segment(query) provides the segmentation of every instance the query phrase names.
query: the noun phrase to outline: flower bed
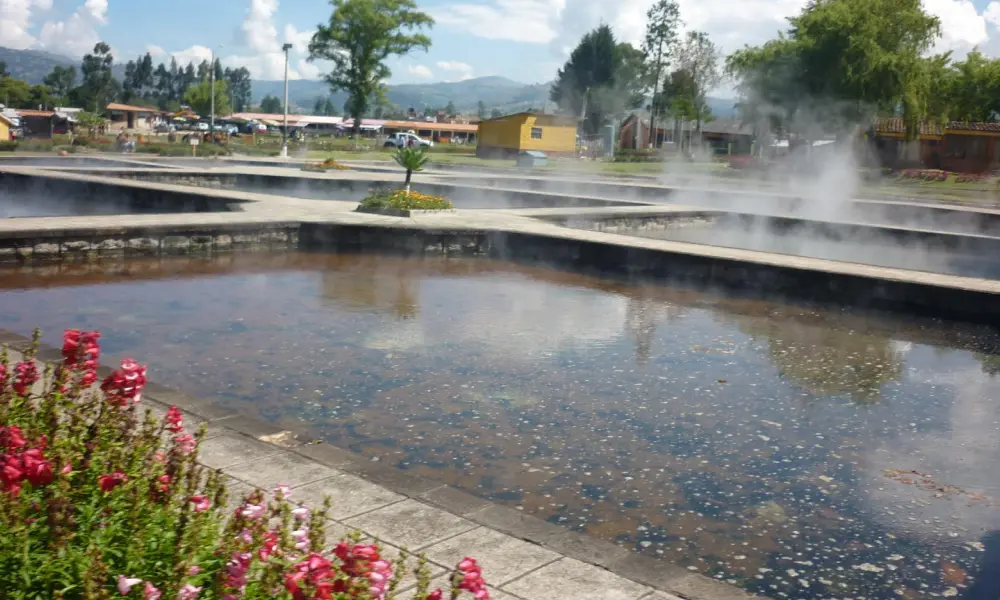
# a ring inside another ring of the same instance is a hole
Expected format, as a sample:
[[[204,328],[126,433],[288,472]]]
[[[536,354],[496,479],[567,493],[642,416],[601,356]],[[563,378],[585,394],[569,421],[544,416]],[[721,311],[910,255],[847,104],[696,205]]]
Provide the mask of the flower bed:
[[[899,180],[920,180],[928,182],[943,182],[947,180],[949,176],[948,172],[937,170],[907,169],[900,173]]]
[[[382,214],[395,214],[406,216],[413,210],[449,210],[454,208],[452,202],[442,197],[411,191],[407,192],[404,188],[397,190],[377,190],[361,201],[357,210],[361,212],[370,212]]]
[[[324,161],[319,163],[305,163],[302,168],[303,171],[314,172],[325,172],[331,170],[349,170],[349,167],[338,162],[332,158],[329,158]]]
[[[222,475],[196,463],[204,428],[193,434],[185,430],[183,413],[172,406],[162,421],[139,409],[147,368],[128,358],[98,385],[99,333],[72,330],[65,332],[62,363],[43,372],[34,358],[38,337],[20,362],[10,365],[6,349],[0,357],[0,526],[0,598],[83,600],[122,597],[147,600],[254,600],[258,599],[325,600],[380,600],[393,595],[407,569],[405,556],[395,563],[382,556],[379,547],[351,538],[326,548],[324,526],[330,502],[315,510],[292,503],[287,486],[248,495],[233,512],[227,509],[227,494]],[[478,600],[490,598],[479,564],[468,557],[456,566],[451,578],[450,599],[466,591]],[[412,597],[419,600],[442,600],[445,592],[429,589],[429,572],[421,556],[414,567],[418,583]]]

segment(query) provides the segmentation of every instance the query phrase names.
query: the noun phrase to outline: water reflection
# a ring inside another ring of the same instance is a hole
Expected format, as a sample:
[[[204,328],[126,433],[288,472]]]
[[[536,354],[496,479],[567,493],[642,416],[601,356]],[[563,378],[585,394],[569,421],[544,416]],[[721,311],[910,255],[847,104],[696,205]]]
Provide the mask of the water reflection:
[[[813,397],[847,395],[858,404],[869,404],[879,400],[883,386],[898,380],[903,370],[903,357],[908,345],[896,343],[888,337],[851,330],[834,329],[782,320],[752,321],[740,323],[740,328],[756,339],[764,339],[769,357],[781,376],[792,379]]]
[[[394,258],[289,254],[278,259],[265,255],[196,263],[146,261],[114,266],[104,278],[63,269],[49,276],[14,270],[0,276],[0,326],[26,332],[38,323],[52,334],[67,326],[102,328],[110,351],[150,358],[153,378],[278,423],[310,429],[310,434],[371,457],[462,488],[564,525],[775,597],[818,598],[968,593],[989,579],[978,544],[983,533],[999,529],[1000,435],[995,383],[976,355],[995,352],[997,336],[987,329],[805,310],[775,303],[729,299],[663,286],[641,286],[485,260],[405,260]]]

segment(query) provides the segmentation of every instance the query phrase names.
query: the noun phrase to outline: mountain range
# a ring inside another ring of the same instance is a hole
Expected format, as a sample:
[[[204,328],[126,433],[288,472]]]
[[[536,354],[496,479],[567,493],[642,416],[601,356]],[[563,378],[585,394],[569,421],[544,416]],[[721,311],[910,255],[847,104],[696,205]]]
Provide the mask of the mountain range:
[[[494,108],[503,113],[529,109],[542,109],[546,107],[551,84],[524,84],[500,76],[487,76],[452,82],[389,85],[387,95],[391,103],[403,109],[443,108],[451,101],[460,112],[474,113],[481,100],[491,112]],[[56,66],[79,66],[79,62],[68,57],[37,50],[17,50],[0,47],[0,61],[5,62],[10,75],[36,85]],[[289,104],[292,112],[310,112],[318,98],[330,96],[339,112],[348,96],[342,92],[331,93],[327,84],[320,80],[290,80],[289,85]],[[282,99],[284,82],[280,80],[252,80],[252,101],[257,103],[268,94]],[[721,118],[732,117],[734,101],[730,99],[708,98],[714,116]],[[121,79],[124,73],[124,64],[116,64],[113,70],[116,77]]]

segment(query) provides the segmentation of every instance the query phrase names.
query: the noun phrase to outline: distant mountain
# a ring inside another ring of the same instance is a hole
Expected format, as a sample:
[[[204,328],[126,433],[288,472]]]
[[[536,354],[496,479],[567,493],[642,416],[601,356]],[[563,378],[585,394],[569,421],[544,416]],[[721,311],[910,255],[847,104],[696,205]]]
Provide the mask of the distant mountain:
[[[388,100],[401,109],[443,108],[451,101],[460,112],[474,113],[480,100],[491,110],[496,109],[506,113],[529,109],[541,109],[546,107],[551,84],[524,84],[500,76],[486,76],[455,82],[391,85],[388,89]],[[37,50],[17,50],[0,47],[0,61],[4,61],[13,76],[33,84],[41,83],[43,78],[57,65],[79,67],[79,61],[68,57]],[[330,95],[328,84],[319,80],[291,80],[289,84],[289,101],[294,112],[310,112],[317,98]],[[256,104],[266,95],[282,98],[284,82],[280,80],[253,80],[252,85],[252,99]],[[735,100],[709,97],[708,102],[715,118],[733,117]],[[331,95],[337,109],[341,111],[347,96],[341,91]],[[120,81],[124,73],[124,65],[119,63],[113,67],[114,74]]]
[[[24,80],[33,85],[42,83],[42,79],[56,66],[65,66],[70,65],[79,67],[79,63],[67,57],[42,51],[30,50],[18,50],[0,47],[0,62],[5,62],[8,70],[13,77]]]
[[[444,108],[451,101],[459,111],[474,112],[481,100],[491,109],[497,108],[505,112],[534,108],[541,109],[548,100],[550,84],[523,84],[499,76],[487,76],[460,81],[423,84],[388,85],[388,98],[391,103],[402,109]],[[348,96],[343,91],[331,94],[326,82],[314,80],[289,80],[289,103],[307,111],[311,110],[318,97],[331,96],[336,108],[340,111]],[[254,103],[259,102],[264,96],[269,95],[282,98],[284,81],[253,80],[252,85]]]

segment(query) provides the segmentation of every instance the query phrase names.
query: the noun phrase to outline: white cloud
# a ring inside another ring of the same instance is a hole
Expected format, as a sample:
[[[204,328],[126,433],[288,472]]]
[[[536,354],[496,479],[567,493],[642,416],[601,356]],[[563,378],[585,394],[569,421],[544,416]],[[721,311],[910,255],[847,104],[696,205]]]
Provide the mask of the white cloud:
[[[91,51],[96,44],[102,40],[97,28],[107,23],[108,0],[87,0],[64,21],[48,21],[44,23],[39,33],[36,45],[51,52],[76,57]],[[51,0],[43,0],[50,5]]]
[[[150,54],[154,58],[162,57],[166,54],[165,50],[161,47],[153,44],[148,44],[146,47],[146,52]]]
[[[620,0],[614,3],[603,0],[487,0],[479,4],[460,0],[437,8],[431,12],[440,25],[484,38],[548,45],[556,56],[563,57],[576,45],[582,35],[602,23],[610,24],[620,40],[638,45],[643,37],[647,11],[655,0]],[[726,54],[746,44],[757,44],[772,38],[787,27],[786,18],[800,12],[808,0],[678,0],[685,28],[706,31]],[[1000,28],[1000,1],[995,0],[980,14],[970,0],[924,0],[925,9],[941,19],[942,36],[935,48],[936,51],[953,50],[960,55],[977,45],[982,45],[989,40],[987,21]]]
[[[427,66],[423,65],[411,65],[407,67],[408,73],[418,78],[427,79],[433,77],[433,73]]]
[[[435,65],[441,70],[454,75],[453,81],[454,80],[462,81],[473,77],[474,69],[470,64],[457,61],[439,61]]]
[[[0,46],[21,50],[30,48],[36,44],[37,38],[29,31],[32,26],[32,14],[35,10],[46,11],[52,9],[52,0],[0,0]]]
[[[211,60],[212,56],[212,50],[206,46],[195,45],[186,49],[170,53],[171,57],[176,59],[180,66],[185,66],[192,61],[197,65],[203,61]]]

